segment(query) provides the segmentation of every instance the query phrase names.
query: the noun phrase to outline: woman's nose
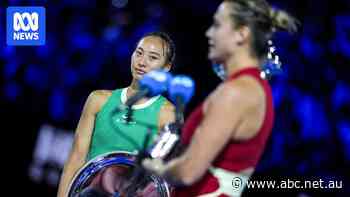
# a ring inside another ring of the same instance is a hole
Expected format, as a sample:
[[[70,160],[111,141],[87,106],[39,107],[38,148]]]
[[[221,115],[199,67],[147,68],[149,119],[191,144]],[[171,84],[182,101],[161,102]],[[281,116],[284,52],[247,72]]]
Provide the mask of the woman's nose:
[[[145,57],[141,57],[139,63],[140,66],[145,67],[146,66],[146,62]]]
[[[210,27],[206,30],[205,35],[207,38],[210,38],[211,31],[211,27]]]

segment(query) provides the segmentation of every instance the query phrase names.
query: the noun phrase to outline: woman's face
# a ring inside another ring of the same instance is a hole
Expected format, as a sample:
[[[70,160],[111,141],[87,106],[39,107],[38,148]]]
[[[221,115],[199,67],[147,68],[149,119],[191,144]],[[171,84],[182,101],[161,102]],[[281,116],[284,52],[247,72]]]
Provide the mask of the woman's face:
[[[206,35],[208,38],[209,50],[208,54],[208,58],[214,62],[221,63],[232,54],[233,49],[234,49],[236,44],[235,37],[236,32],[233,26],[232,21],[230,15],[232,8],[232,3],[226,2],[222,2],[218,8],[213,18],[213,23],[209,29],[207,30]]]
[[[137,46],[132,55],[131,62],[131,71],[133,78],[138,80],[142,78],[143,75],[153,70],[162,68],[170,70],[170,64],[167,63],[167,57],[166,53],[167,49],[167,45],[161,38],[153,36],[147,36],[140,40]]]

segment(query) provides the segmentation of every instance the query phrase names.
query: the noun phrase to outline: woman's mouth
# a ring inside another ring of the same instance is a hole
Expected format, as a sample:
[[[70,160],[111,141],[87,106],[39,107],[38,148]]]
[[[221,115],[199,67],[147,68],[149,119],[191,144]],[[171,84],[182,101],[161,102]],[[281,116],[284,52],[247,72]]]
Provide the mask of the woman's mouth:
[[[143,75],[147,72],[141,69],[135,68],[136,73],[140,75]]]
[[[208,43],[209,47],[214,47],[214,42],[211,40],[210,39]]]

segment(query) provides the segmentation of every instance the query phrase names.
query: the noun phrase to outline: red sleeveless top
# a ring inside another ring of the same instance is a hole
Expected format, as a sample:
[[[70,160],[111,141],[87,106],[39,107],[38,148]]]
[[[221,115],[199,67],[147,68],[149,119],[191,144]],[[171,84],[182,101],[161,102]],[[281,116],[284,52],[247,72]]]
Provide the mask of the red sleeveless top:
[[[262,125],[256,136],[246,141],[232,141],[228,143],[221,153],[217,157],[211,166],[234,172],[238,172],[244,169],[251,167],[255,168],[263,152],[264,148],[273,126],[274,114],[272,92],[268,82],[260,77],[260,70],[257,68],[245,68],[229,77],[227,81],[236,79],[242,76],[250,76],[257,80],[264,90],[266,98],[266,106],[265,117]],[[218,188],[218,182],[212,174],[208,172],[197,182],[193,185],[186,187],[178,188],[175,193],[175,196],[187,197],[187,196],[191,197],[212,192]],[[190,115],[186,121],[182,133],[181,140],[185,145],[189,145],[195,130],[199,125],[203,118],[203,104],[200,104]],[[220,197],[224,197],[226,195],[220,195]]]

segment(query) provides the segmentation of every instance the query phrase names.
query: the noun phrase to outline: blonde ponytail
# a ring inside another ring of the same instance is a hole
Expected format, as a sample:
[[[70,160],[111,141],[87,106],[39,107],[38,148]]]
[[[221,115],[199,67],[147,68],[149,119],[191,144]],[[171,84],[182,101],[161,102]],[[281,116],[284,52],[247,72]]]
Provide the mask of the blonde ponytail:
[[[291,33],[293,33],[297,32],[298,26],[300,24],[298,20],[293,17],[286,12],[285,11],[276,9],[271,7],[269,13],[270,11],[270,16],[273,26],[273,31],[275,31],[278,29],[286,30],[287,31]]]

